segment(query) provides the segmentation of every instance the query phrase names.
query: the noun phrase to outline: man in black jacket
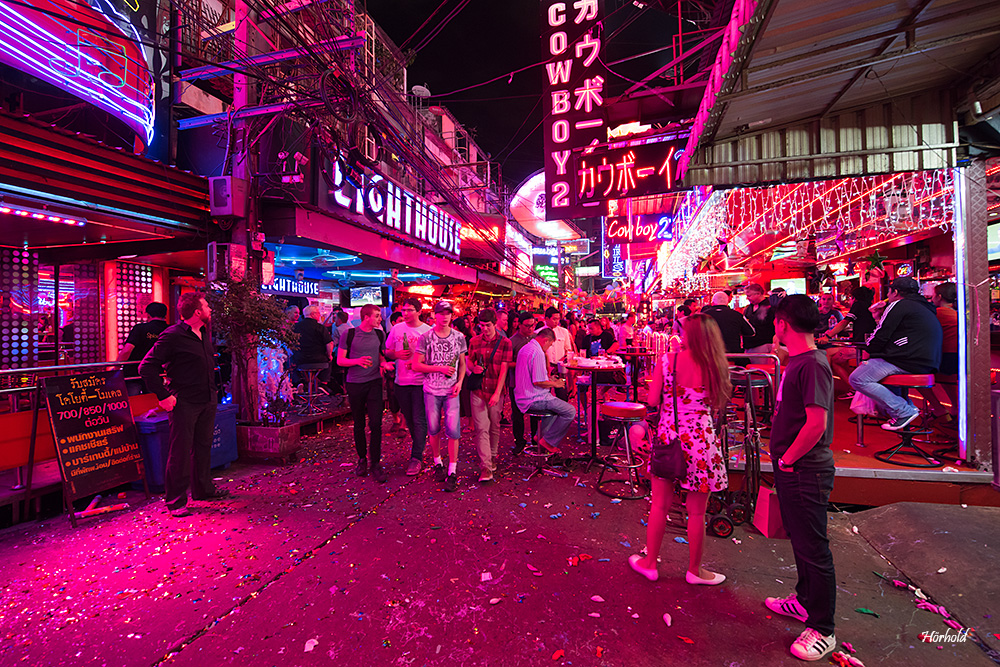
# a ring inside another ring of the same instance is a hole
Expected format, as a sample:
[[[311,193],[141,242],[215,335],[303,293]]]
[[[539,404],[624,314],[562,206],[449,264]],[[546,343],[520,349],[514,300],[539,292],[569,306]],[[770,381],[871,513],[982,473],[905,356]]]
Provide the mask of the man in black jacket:
[[[747,340],[755,335],[755,329],[741,313],[729,307],[730,296],[722,291],[714,293],[712,300],[712,305],[702,309],[702,313],[709,315],[715,320],[719,326],[727,353],[731,354],[743,352],[744,348],[743,340]]]
[[[919,294],[919,284],[911,277],[898,277],[891,283],[884,312],[880,321],[866,343],[866,348],[871,358],[862,364],[850,375],[849,382],[854,389],[870,397],[888,413],[891,419],[882,425],[882,429],[896,431],[903,429],[919,416],[919,411],[905,395],[901,396],[879,383],[887,376],[897,374],[929,374],[937,372],[941,362],[943,331],[936,315],[934,306]]]
[[[215,487],[211,479],[210,460],[217,405],[214,348],[208,328],[212,311],[201,293],[191,292],[181,295],[178,306],[182,322],[165,328],[140,364],[139,371],[148,388],[158,397],[160,407],[169,413],[170,433],[168,455],[164,474],[165,500],[168,509],[175,518],[192,514],[186,507],[189,487],[194,500],[215,500],[229,497],[229,492]],[[167,379],[166,388],[161,375],[165,369]]]

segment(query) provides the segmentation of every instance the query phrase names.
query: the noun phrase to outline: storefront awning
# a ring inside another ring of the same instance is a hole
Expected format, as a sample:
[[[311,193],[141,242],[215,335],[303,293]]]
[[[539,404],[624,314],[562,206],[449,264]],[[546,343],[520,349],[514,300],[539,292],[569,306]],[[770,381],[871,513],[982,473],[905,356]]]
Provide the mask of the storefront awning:
[[[806,0],[736,0],[731,27],[732,36],[721,48],[687,148],[690,161],[684,177],[685,184],[740,185],[955,167],[959,142],[957,122],[963,109],[976,107],[970,93],[986,81],[997,82],[997,70],[990,66],[1000,32],[1000,18],[994,1],[964,0],[948,3],[908,0],[889,4],[847,0],[834,5]]]
[[[302,207],[281,207],[267,208],[262,225],[268,238],[277,242],[311,246],[318,244],[323,247],[358,254],[391,267],[419,270],[424,273],[434,274],[455,282],[475,283],[477,279],[477,269],[431,254],[422,249],[349,223],[323,212]]]

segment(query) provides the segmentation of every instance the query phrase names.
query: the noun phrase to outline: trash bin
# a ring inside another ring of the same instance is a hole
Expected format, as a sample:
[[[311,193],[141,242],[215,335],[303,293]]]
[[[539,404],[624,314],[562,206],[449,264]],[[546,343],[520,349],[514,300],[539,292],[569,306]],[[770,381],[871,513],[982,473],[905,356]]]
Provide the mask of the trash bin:
[[[164,475],[169,447],[169,414],[161,410],[157,410],[151,414],[137,416],[135,420],[148,484],[153,491],[162,492],[164,485]],[[227,467],[238,458],[236,431],[237,405],[218,405],[216,415],[210,459],[211,468]],[[133,488],[142,488],[141,482]]]
[[[239,406],[234,404],[220,404],[217,409],[211,453],[210,466],[214,468],[228,468],[230,464],[238,458],[237,437],[236,423]]]

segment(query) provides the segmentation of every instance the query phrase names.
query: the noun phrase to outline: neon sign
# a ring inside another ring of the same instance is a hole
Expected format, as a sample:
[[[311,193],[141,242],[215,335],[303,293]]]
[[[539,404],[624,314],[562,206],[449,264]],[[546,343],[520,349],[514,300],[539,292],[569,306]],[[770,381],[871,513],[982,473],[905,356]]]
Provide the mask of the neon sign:
[[[546,75],[543,95],[547,108],[544,124],[546,202],[545,213],[547,221],[595,215],[593,205],[581,206],[576,200],[570,161],[571,149],[597,144],[606,140],[606,129],[602,112],[604,88],[607,72],[601,60],[601,16],[598,0],[577,0],[572,3],[554,0],[542,0],[542,41]]]
[[[51,222],[73,226],[86,226],[86,220],[78,217],[68,217],[57,215],[47,211],[16,206],[12,206],[0,205],[0,214],[6,214],[33,220]]]
[[[261,284],[261,292],[283,295],[304,296],[319,296],[319,282],[312,280],[296,280],[292,278],[284,277],[275,277],[273,283],[269,285]]]
[[[604,229],[605,245],[624,244],[629,244],[637,242],[651,242],[673,240],[674,218],[671,216],[653,216],[641,215],[630,218],[626,216],[605,218]]]
[[[615,148],[599,149],[575,155],[575,165],[577,202],[582,203],[602,202],[610,198],[627,198],[659,194],[674,191],[678,183],[677,174],[678,159],[681,152],[679,140]]]
[[[0,1],[0,62],[50,83],[110,113],[124,122],[148,145],[153,135],[154,104],[154,83],[138,33],[126,19],[104,0],[99,0],[101,8],[70,0],[32,0],[32,7],[10,5]]]
[[[436,206],[411,193],[395,183],[377,174],[371,173],[353,174],[348,179],[346,166],[340,159],[332,161],[326,175],[328,188],[328,204],[335,208],[354,214],[385,228],[426,244],[454,257],[459,257],[462,235],[462,223]]]

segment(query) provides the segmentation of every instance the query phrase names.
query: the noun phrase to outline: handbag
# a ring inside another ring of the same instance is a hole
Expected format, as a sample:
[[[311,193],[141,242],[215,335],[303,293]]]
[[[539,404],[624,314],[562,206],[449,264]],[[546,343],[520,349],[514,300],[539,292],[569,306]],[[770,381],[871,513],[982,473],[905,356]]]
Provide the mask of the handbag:
[[[489,367],[498,348],[501,338],[499,334],[497,334],[497,340],[482,373],[470,373],[467,378],[467,386],[470,391],[477,391],[482,389],[482,385],[485,373],[485,369]]]
[[[651,438],[652,453],[650,467],[651,473],[658,477],[666,479],[674,479],[686,477],[687,473],[687,466],[679,435],[679,422],[677,408],[676,377],[676,355],[675,353],[671,375],[671,389],[673,404],[673,416],[675,425],[674,436],[665,441],[657,434],[656,438]]]

